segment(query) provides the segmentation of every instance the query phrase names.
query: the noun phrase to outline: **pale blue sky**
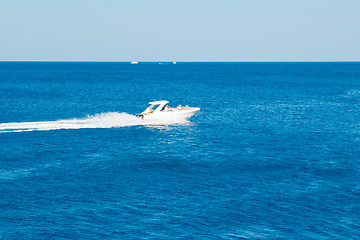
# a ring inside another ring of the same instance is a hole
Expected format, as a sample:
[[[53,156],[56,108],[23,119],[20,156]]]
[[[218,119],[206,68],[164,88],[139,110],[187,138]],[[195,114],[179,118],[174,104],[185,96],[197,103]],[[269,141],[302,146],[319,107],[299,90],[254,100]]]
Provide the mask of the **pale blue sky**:
[[[254,61],[360,60],[360,0],[208,0],[4,0],[0,0],[0,60],[113,60],[128,61],[132,60],[145,61]]]

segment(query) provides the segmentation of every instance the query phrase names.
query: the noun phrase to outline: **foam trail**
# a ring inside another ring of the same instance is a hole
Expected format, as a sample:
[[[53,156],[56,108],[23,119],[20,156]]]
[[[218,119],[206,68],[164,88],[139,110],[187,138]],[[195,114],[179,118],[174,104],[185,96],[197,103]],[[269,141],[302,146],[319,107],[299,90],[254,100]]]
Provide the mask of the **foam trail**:
[[[182,123],[189,122],[185,119],[181,120],[144,120],[140,119],[133,115],[125,113],[112,112],[108,112],[86,117],[87,118],[77,119],[78,118],[53,121],[26,122],[12,123],[0,123],[0,132],[12,132],[35,131],[43,131],[65,129],[72,129],[95,128],[110,128],[131,126],[142,125],[166,125],[178,123]]]

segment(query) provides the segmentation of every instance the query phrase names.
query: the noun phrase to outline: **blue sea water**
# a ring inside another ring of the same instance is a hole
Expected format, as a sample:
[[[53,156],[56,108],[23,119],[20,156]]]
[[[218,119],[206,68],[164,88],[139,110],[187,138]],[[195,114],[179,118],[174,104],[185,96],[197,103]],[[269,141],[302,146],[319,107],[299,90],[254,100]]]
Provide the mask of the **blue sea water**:
[[[360,239],[360,63],[186,63],[170,64],[140,63],[136,66],[125,63],[16,62],[0,62],[0,239]],[[201,111],[188,122],[181,123],[144,125],[134,116],[146,108],[148,102],[154,100],[169,100],[172,107],[180,104],[200,107]]]

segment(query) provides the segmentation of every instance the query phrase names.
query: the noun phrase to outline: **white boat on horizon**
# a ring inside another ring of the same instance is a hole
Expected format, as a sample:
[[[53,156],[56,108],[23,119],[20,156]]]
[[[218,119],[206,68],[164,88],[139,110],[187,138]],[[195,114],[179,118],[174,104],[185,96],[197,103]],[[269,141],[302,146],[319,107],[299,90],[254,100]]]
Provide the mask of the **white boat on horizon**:
[[[132,61],[131,64],[138,64],[138,62],[136,61]]]
[[[188,119],[190,118],[198,112],[200,111],[200,107],[188,107],[187,105],[183,108],[180,104],[179,106],[175,108],[170,108],[167,104],[170,102],[163,100],[161,101],[157,101],[149,102],[150,106],[147,108],[141,113],[137,115],[136,116],[142,119]]]

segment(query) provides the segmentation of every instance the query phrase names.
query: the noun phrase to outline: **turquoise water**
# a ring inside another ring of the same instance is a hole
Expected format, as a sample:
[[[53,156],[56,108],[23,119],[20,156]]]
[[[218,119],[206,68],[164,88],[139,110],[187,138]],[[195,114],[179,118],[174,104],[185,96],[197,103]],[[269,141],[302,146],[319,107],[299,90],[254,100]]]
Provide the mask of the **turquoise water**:
[[[272,239],[354,239],[360,238],[360,193],[360,63],[186,63],[170,64],[140,63],[134,66],[127,63],[67,63],[33,62],[0,62],[0,238],[5,239]],[[146,108],[148,102],[154,100],[169,100],[172,108],[179,104],[200,107],[201,111],[187,122],[166,124],[154,122],[146,125],[134,116]]]

